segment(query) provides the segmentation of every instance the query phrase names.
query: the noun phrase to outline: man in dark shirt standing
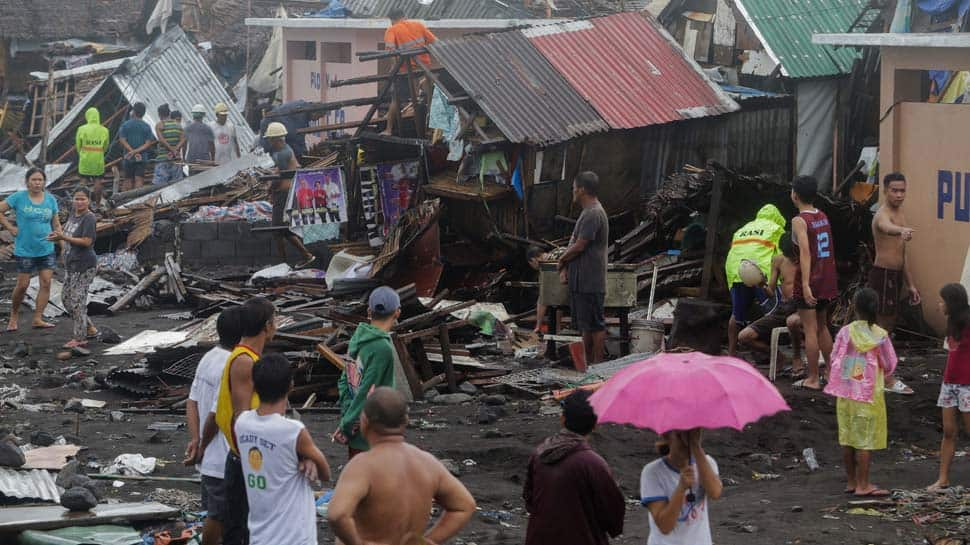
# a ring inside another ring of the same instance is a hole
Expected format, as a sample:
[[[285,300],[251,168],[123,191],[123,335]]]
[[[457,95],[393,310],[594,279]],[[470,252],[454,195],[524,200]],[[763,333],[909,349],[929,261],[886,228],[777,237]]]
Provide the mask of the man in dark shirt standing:
[[[285,141],[288,132],[284,125],[278,122],[270,122],[263,136],[268,142],[270,154],[279,173],[298,170],[300,165],[294,151]],[[291,174],[287,175],[271,183],[270,190],[272,209],[272,226],[281,228],[290,224],[289,220],[286,216],[285,211],[292,179]],[[287,242],[296,248],[303,256],[303,260],[296,268],[302,268],[307,267],[315,261],[315,256],[306,248],[301,239],[287,228],[275,232],[279,255],[285,259]]]
[[[577,390],[562,401],[562,428],[559,433],[546,439],[536,450],[530,459],[523,494],[529,517],[525,545],[606,545],[609,541],[607,535],[615,537],[622,533],[625,513],[624,497],[615,482],[608,464],[589,445],[586,438],[595,428],[597,417],[588,401],[590,391]]]
[[[603,360],[604,355],[605,329],[604,308],[606,287],[607,253],[609,235],[608,216],[597,198],[599,181],[595,173],[587,171],[579,174],[573,182],[573,199],[583,210],[574,228],[569,246],[559,261],[560,274],[568,276],[571,307],[571,318],[573,327],[582,333],[587,363],[597,363]]]

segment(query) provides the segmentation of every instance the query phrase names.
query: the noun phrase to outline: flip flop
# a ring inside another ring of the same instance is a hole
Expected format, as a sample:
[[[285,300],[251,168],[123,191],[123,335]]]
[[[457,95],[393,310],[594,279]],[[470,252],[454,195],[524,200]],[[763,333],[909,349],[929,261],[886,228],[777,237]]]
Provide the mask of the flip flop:
[[[875,487],[874,489],[866,493],[858,494],[860,493],[855,493],[855,496],[860,497],[887,497],[891,495],[891,491]]]
[[[33,330],[34,329],[48,329],[55,328],[57,324],[45,323],[42,325],[32,325]]]
[[[847,488],[843,490],[843,493],[849,495],[854,495],[855,493],[855,489],[853,488]]]
[[[317,258],[318,257],[314,256],[296,266],[296,269],[303,269],[309,266],[314,263],[317,259]]]
[[[809,387],[805,385],[806,379],[802,379],[793,383],[792,386],[793,389],[802,389],[814,391],[821,391],[822,388],[821,384],[818,388],[813,387]]]
[[[7,327],[9,328],[6,328],[5,332],[10,333],[14,333],[18,331],[18,329],[17,327],[11,328]]]
[[[892,387],[885,388],[885,391],[888,392],[903,395],[914,395],[915,392],[910,387],[906,385],[901,381],[897,380]]]
[[[71,340],[63,345],[62,348],[69,349],[80,347],[85,347],[88,343],[85,341]]]

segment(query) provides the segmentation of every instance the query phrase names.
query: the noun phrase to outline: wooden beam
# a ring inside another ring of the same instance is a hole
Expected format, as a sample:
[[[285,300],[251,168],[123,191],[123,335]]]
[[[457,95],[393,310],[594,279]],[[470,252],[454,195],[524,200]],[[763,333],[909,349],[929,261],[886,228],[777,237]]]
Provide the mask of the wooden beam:
[[[381,97],[364,97],[362,98],[351,99],[322,103],[317,103],[288,111],[284,113],[269,113],[264,116],[267,118],[281,117],[299,113],[308,113],[337,110],[345,107],[370,105],[381,102]]]
[[[411,391],[412,395],[415,400],[422,400],[424,396],[423,389],[423,384],[418,375],[413,365],[406,346],[397,335],[392,335],[392,342],[394,346]]]
[[[128,305],[132,301],[143,291],[160,279],[166,271],[164,266],[159,265],[150,273],[143,278],[128,292],[106,310],[110,313],[114,313]]]
[[[409,341],[416,338],[423,338],[433,336],[439,332],[438,326],[412,332],[399,334],[400,338],[405,341]],[[448,330],[455,329],[468,325],[467,320],[459,320],[457,321],[449,322],[441,325],[446,326]]]
[[[457,381],[451,353],[451,348],[450,344],[449,331],[447,325],[443,324],[439,327],[439,341],[441,349],[442,360],[445,371],[445,376],[447,380],[449,391],[453,393],[458,392]]]
[[[365,61],[374,60],[391,57],[398,56],[402,58],[418,55],[423,53],[427,53],[426,47],[420,47],[416,48],[404,50],[393,49],[381,51],[359,52],[357,54],[359,61]]]
[[[361,122],[347,122],[343,123],[332,124],[328,125],[312,126],[298,129],[294,132],[301,134],[308,134],[345,129],[356,128],[360,127]],[[376,122],[372,122],[371,124],[376,124]]]
[[[383,86],[378,96],[378,100],[374,103],[371,106],[354,135],[355,137],[359,137],[363,131],[364,128],[369,125],[379,106],[385,99],[394,85],[389,83],[388,85]],[[405,60],[403,57],[398,59],[388,74],[389,78],[393,78],[400,70]]]
[[[335,352],[323,343],[316,344],[316,351],[325,359],[335,367],[341,371],[345,369],[347,362],[344,358]]]
[[[710,293],[710,285],[713,278],[715,261],[717,234],[721,209],[724,178],[722,174],[716,171],[713,175],[711,202],[709,214],[707,220],[707,229],[705,245],[705,251],[701,285],[701,298],[708,298]]]

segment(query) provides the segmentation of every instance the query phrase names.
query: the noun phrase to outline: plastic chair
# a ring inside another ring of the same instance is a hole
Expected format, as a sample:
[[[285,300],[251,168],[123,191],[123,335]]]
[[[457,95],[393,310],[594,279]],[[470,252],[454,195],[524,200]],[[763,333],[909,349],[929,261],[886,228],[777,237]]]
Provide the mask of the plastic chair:
[[[777,327],[772,329],[770,341],[770,357],[769,380],[773,382],[776,380],[779,345],[779,339],[782,334],[790,334],[788,327]]]

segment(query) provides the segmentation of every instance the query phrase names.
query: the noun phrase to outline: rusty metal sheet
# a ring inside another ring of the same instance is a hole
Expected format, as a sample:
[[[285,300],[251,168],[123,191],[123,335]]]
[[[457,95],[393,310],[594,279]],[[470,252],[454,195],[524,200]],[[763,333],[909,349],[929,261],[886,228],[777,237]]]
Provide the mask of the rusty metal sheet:
[[[570,84],[529,42],[521,32],[511,31],[437,42],[429,47],[433,56],[469,95],[509,141],[519,143],[525,142],[542,145],[554,144],[579,136],[609,130],[608,125]],[[596,71],[596,64],[583,68]]]
[[[403,286],[414,282],[417,295],[423,297],[434,297],[443,269],[440,251],[440,237],[438,224],[436,220],[416,241],[405,250],[399,268],[399,272],[395,277],[395,283]]]
[[[721,114],[737,110],[739,106],[708,78],[694,61],[686,56],[681,48],[666,31],[648,16],[637,13],[622,13],[609,16],[529,28],[520,31],[614,129],[629,129]]]
[[[0,467],[0,495],[8,498],[33,499],[56,502],[60,502],[60,493],[51,474],[47,471],[37,469],[26,471]]]

